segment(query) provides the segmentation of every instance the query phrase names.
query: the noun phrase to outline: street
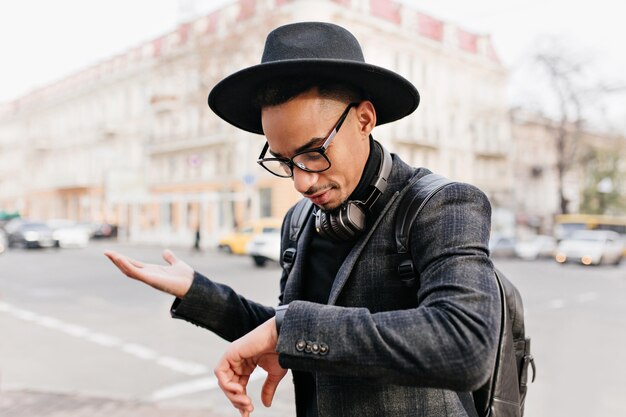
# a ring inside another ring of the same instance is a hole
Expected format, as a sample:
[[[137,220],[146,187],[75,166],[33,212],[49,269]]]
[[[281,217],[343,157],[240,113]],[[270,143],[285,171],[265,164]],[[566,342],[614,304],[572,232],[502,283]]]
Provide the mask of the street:
[[[238,415],[217,387],[212,370],[228,343],[209,332],[170,317],[169,308],[173,299],[124,276],[102,254],[105,249],[113,249],[145,262],[159,262],[162,248],[126,245],[114,242],[94,241],[84,250],[10,250],[0,256],[0,398],[8,393],[27,392],[83,395],[96,398],[135,401],[205,411],[207,416],[234,416]],[[525,303],[527,333],[532,339],[532,349],[537,365],[537,381],[529,387],[525,415],[533,417],[626,416],[626,406],[621,399],[625,391],[626,355],[622,348],[626,343],[626,262],[619,266],[584,267],[577,265],[559,265],[551,260],[529,261],[495,259],[496,266],[519,288]],[[252,267],[252,259],[207,251],[195,254],[190,248],[173,251],[197,270],[220,282],[226,283],[247,297],[268,305],[276,305],[280,269],[276,264],[260,269]],[[255,416],[294,416],[290,375],[283,380],[271,409],[262,406],[259,395],[263,374],[259,373],[249,389],[256,407]]]

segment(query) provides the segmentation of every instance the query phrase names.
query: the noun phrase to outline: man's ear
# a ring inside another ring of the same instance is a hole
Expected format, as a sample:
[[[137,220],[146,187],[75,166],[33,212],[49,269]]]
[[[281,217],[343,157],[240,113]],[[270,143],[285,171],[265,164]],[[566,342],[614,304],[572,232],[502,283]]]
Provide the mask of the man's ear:
[[[376,112],[372,102],[366,100],[362,102],[356,107],[356,111],[357,119],[359,123],[359,130],[364,136],[368,137],[373,129],[376,125]]]

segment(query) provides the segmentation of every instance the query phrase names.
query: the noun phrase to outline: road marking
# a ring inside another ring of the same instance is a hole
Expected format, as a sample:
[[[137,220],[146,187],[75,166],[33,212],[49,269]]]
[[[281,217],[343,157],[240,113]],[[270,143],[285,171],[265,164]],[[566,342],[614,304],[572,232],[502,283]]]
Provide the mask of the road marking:
[[[147,360],[151,360],[155,359],[158,355],[157,353],[150,349],[140,345],[129,343],[122,346],[122,350],[125,352],[135,356],[141,359]]]
[[[173,385],[158,390],[152,393],[149,400],[156,401],[160,401],[200,392],[213,390],[218,387],[217,379],[214,377],[205,377],[182,383]]]
[[[176,358],[165,356],[163,356],[158,358],[156,362],[160,365],[179,372],[187,374],[191,376],[195,376],[207,373],[209,370],[206,366],[190,362],[183,361]]]
[[[595,292],[587,292],[585,293],[579,294],[577,298],[579,303],[585,303],[594,301],[598,299],[598,294]]]
[[[209,369],[205,365],[176,358],[170,356],[162,355],[147,347],[137,344],[125,342],[114,336],[104,333],[96,332],[82,326],[65,322],[56,318],[40,314],[30,311],[18,308],[8,303],[0,302],[0,313],[6,313],[20,320],[30,322],[52,330],[56,330],[71,336],[105,347],[117,349],[125,353],[140,359],[152,362],[167,369],[190,376],[197,376],[208,373]]]
[[[26,321],[35,321],[38,319],[38,315],[34,313],[24,310],[20,309],[16,309],[12,311],[10,309],[6,311],[10,313],[13,315],[17,318]]]
[[[564,300],[560,299],[553,299],[548,304],[550,309],[560,309],[564,308],[566,304]]]
[[[34,322],[44,327],[57,330],[61,328],[62,322],[59,320],[51,317],[45,316],[39,316]]]
[[[114,347],[118,346],[122,343],[120,339],[106,334],[100,333],[91,333],[86,335],[86,339],[94,343],[107,347]]]
[[[86,336],[86,334],[91,332],[86,328],[78,325],[70,324],[65,324],[58,329],[62,331],[69,335],[80,338]]]
[[[204,377],[162,388],[152,393],[149,398],[153,401],[161,401],[196,393],[210,391],[219,388],[219,387],[216,377]],[[257,368],[250,377],[249,382],[260,380],[266,378],[267,374],[262,368]]]

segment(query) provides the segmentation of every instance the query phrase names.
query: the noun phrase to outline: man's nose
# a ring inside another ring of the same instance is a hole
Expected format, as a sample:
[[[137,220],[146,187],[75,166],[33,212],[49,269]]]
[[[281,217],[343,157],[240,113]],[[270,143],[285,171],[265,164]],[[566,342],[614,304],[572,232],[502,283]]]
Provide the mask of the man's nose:
[[[298,192],[302,194],[304,193],[317,183],[319,177],[319,173],[315,173],[304,171],[294,166],[293,175],[294,187]]]

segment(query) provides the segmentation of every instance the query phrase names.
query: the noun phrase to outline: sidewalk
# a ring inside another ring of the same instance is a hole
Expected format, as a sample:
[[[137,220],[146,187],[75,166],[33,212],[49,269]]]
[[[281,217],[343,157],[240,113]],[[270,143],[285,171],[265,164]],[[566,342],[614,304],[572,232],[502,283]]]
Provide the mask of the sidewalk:
[[[28,391],[1,391],[0,396],[0,415],[9,417],[219,417],[207,410],[168,407],[134,401],[109,399],[73,394],[63,394]],[[233,416],[237,414],[233,408]]]

